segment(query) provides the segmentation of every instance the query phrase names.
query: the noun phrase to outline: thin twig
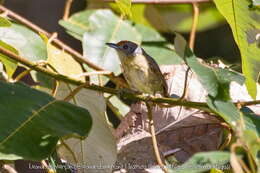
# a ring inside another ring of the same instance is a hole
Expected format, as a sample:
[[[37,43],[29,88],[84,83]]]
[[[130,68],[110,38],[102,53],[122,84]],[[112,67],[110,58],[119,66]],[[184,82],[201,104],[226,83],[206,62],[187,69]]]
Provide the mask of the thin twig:
[[[4,172],[1,173],[5,173],[9,172],[7,173],[17,173],[17,171],[11,166],[7,164],[5,164],[1,167],[6,171],[7,171],[7,172],[2,171]]]
[[[66,101],[70,101],[81,89],[86,88],[84,87],[90,84],[86,83],[84,84],[83,84],[79,86],[70,92],[71,93],[62,100]]]
[[[65,148],[71,155],[75,163],[77,164],[78,162],[77,158],[75,154],[68,144],[67,145],[63,139],[60,139],[61,146],[62,144]]]
[[[70,11],[73,1],[74,0],[67,0],[65,4],[64,12],[63,19],[64,20],[68,20],[68,19],[70,15]]]
[[[241,107],[246,106],[255,105],[260,104],[260,101],[258,100],[254,100],[252,101],[245,101],[241,102],[239,101],[236,103],[234,104],[241,106]]]
[[[59,81],[55,80],[54,83],[54,88],[52,90],[52,96],[55,97],[56,97],[57,92],[59,87]]]
[[[131,0],[131,3],[134,4],[166,4],[164,5],[171,4],[181,4],[194,3],[198,3],[213,2],[210,0]],[[115,0],[104,0],[104,2],[115,2]]]
[[[82,73],[74,77],[79,78],[88,76],[99,75],[107,75],[113,73],[109,71],[95,71],[91,72],[88,72]]]
[[[224,150],[225,147],[229,145],[232,138],[232,130],[229,125],[224,122],[223,123],[222,121],[221,126],[227,130],[228,132],[227,136],[224,142],[220,145],[219,150]]]
[[[153,119],[152,113],[152,109],[151,102],[144,102],[146,103],[147,111],[148,111],[147,114],[149,121],[150,132],[152,137],[152,142],[155,155],[156,159],[158,164],[165,173],[167,173],[168,172],[164,164],[161,159],[160,152],[159,152],[157,140],[155,134],[155,129]]]
[[[56,38],[53,40],[53,44],[60,48],[71,55],[79,62],[87,64],[89,67],[95,70],[100,71],[104,71],[106,70],[102,68],[88,60],[89,59],[85,57],[85,58],[78,52],[67,45],[60,40]],[[0,11],[5,12],[8,14],[8,18],[9,17],[32,29],[34,31],[38,33],[42,33],[48,37],[51,37],[52,34],[49,33],[43,29],[29,21],[21,16],[10,10],[1,5],[0,6]],[[115,84],[127,87],[127,85],[122,78],[115,76],[111,71],[111,74],[105,76],[109,77]]]
[[[15,82],[19,81],[27,75],[33,70],[31,69],[27,69],[29,70],[26,70],[22,72],[16,77],[15,76],[14,82]]]
[[[184,87],[183,93],[181,97],[180,98],[181,100],[185,98],[187,94],[188,84],[188,79],[189,75],[190,67],[188,67],[185,74]]]
[[[191,33],[190,32],[189,47],[192,49],[194,49],[194,44],[196,35],[196,31],[198,23],[199,13],[199,4],[195,2],[193,4],[192,2],[193,10],[193,19]]]

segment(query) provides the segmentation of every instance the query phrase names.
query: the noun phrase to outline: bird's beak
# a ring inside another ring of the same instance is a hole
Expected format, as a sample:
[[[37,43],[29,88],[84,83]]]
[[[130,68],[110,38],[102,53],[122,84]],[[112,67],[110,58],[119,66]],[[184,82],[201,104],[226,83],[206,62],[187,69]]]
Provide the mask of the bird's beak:
[[[120,47],[116,44],[112,43],[107,43],[105,44],[112,48],[117,49]]]

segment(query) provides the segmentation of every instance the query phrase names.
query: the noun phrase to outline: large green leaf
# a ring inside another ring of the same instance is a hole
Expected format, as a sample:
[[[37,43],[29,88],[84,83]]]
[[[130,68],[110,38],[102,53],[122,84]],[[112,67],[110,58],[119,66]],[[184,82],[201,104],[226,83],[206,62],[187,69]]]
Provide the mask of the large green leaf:
[[[203,152],[195,154],[186,162],[182,165],[176,167],[170,170],[170,172],[175,173],[198,173],[207,171],[213,168],[224,170],[230,169],[230,165],[228,164],[230,159],[230,153],[226,152],[218,151],[214,151],[210,152]]]
[[[14,23],[9,27],[0,27],[0,40],[10,45],[16,49],[17,51],[18,49],[19,55],[20,55],[32,61],[43,60],[47,58],[47,54],[46,47],[42,39],[35,33],[29,29],[21,25]]]
[[[217,97],[223,100],[230,100],[229,93],[229,85],[231,81],[235,81],[241,84],[243,84],[244,81],[243,76],[236,72],[228,70],[229,69],[213,68],[211,67],[202,62],[201,63],[192,52],[190,49],[186,49],[185,59],[186,61],[189,66],[197,75],[204,88],[207,90],[208,94],[214,98]]]
[[[102,94],[95,91],[88,90],[83,88],[71,101],[73,103],[84,108],[88,109],[92,116],[93,120],[93,125],[92,129],[89,134],[87,139],[83,140],[76,139],[74,138],[70,138],[64,142],[72,149],[76,158],[74,158],[70,151],[64,147],[60,148],[59,152],[63,158],[74,164],[91,166],[91,167],[99,165],[112,165],[115,163],[117,154],[116,147],[116,141],[110,130],[106,117],[106,104],[104,98]],[[70,93],[70,89],[62,83],[58,89],[57,98],[64,98]],[[113,167],[109,166],[102,169],[92,169],[86,171],[89,173],[110,173],[112,168]],[[71,86],[71,90],[76,87]]]
[[[59,49],[53,45],[49,42],[48,38],[43,35],[41,35],[44,40],[45,40],[47,49],[47,56],[48,54],[47,62],[59,73],[69,77],[76,78],[80,79],[84,81],[84,77],[79,77],[83,72],[81,65],[69,54],[63,50]]]
[[[186,49],[185,59],[190,68],[195,72],[199,80],[203,86],[207,91],[209,96],[208,97],[207,103],[211,109],[215,111],[219,115],[228,123],[234,128],[236,127],[236,123],[240,120],[240,116],[245,115],[245,123],[246,129],[252,129],[257,133],[257,129],[252,116],[250,115],[244,114],[238,110],[236,106],[232,102],[229,93],[229,87],[231,82],[234,81],[242,85],[244,82],[244,78],[239,73],[228,70],[230,69],[213,68],[198,60],[194,54],[192,53],[190,49]]]
[[[7,74],[9,78],[11,78],[17,67],[17,64],[19,64],[15,61],[11,59],[7,56],[3,54],[0,53],[0,61],[4,64],[6,71]],[[18,54],[18,51],[10,45],[7,44],[0,40],[0,46],[6,49],[11,51],[16,54]]]
[[[260,49],[258,43],[257,36],[260,32],[260,7],[255,7],[255,9],[250,9],[250,0],[214,0],[215,3],[218,9],[225,18],[231,27],[235,40],[240,50],[241,55],[242,59],[242,69],[244,74],[246,78],[246,84],[249,94],[254,98],[256,98],[257,91],[256,84],[259,76],[260,68]]]
[[[30,159],[28,160],[41,160],[47,157],[54,149],[59,138],[63,136],[73,135],[79,137],[86,137],[91,127],[92,121],[89,112],[85,109],[78,107],[66,102],[56,100],[47,94],[28,87],[22,84],[11,84],[3,82],[0,82],[0,89],[1,93],[0,98],[0,127],[0,159],[3,160]]]
[[[96,10],[86,10],[81,12],[80,12],[73,15],[67,20],[66,21],[62,20],[59,21],[59,24],[65,28],[66,28],[67,32],[71,35],[77,39],[82,40],[84,33],[87,32],[91,31],[91,29],[93,29],[90,25],[89,19],[90,15]]]
[[[160,35],[160,33],[153,29],[144,25],[140,24],[135,24],[135,27],[137,31],[141,34],[142,38],[142,46],[146,52],[150,55],[156,60],[159,65],[166,64],[166,65],[173,64],[178,64],[182,62],[182,59],[178,56],[174,50],[174,46],[171,43],[167,42],[165,38]]]

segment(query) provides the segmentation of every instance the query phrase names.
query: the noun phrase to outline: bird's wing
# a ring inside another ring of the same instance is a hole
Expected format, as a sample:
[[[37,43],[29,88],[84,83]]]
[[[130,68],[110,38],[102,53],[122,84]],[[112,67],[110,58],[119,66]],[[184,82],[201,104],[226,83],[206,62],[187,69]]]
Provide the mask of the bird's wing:
[[[169,95],[168,91],[168,87],[165,79],[159,67],[159,66],[156,61],[143,50],[143,54],[144,54],[146,58],[149,58],[148,61],[149,66],[152,71],[157,74],[158,77],[160,77],[163,87],[163,92],[164,96],[168,97]]]

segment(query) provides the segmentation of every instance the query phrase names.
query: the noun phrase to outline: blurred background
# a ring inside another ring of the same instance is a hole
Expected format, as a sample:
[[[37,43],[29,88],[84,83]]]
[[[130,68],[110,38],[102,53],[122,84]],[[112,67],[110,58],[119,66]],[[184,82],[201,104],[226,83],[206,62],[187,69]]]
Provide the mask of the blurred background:
[[[231,30],[223,18],[216,9],[213,3],[204,3],[200,5],[200,14],[198,30],[194,50],[197,56],[205,59],[212,58],[221,57],[225,60],[231,63],[240,62],[239,51],[234,41]],[[62,18],[65,2],[65,0],[5,0],[4,5],[12,10],[25,17],[49,32],[59,32],[59,38],[71,46],[79,51],[82,51],[82,47],[80,41],[77,40],[68,35],[62,27],[57,22]],[[192,5],[184,5],[135,5],[133,10],[143,10],[146,18],[138,21],[146,25],[151,25],[161,32],[169,40],[173,41],[173,30],[182,33],[188,40],[189,36],[189,32],[191,25]],[[108,5],[96,0],[92,0],[88,1],[84,0],[74,0],[71,11],[71,14],[85,9],[86,8],[96,8],[105,7]]]

